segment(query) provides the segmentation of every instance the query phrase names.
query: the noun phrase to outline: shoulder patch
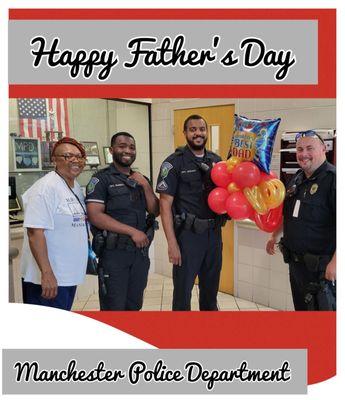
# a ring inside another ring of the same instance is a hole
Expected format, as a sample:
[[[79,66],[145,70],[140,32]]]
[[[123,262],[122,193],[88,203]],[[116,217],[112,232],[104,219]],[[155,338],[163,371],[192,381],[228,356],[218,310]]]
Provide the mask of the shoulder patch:
[[[95,177],[92,177],[90,181],[87,186],[86,190],[86,194],[88,195],[92,193],[93,193],[93,192],[95,188],[95,187],[99,181],[99,179]]]
[[[164,191],[168,189],[168,187],[167,183],[163,180],[157,185],[157,190],[162,191]]]
[[[163,163],[161,167],[161,178],[164,179],[168,176],[169,172],[173,167],[174,166],[170,163],[166,161],[164,162]]]

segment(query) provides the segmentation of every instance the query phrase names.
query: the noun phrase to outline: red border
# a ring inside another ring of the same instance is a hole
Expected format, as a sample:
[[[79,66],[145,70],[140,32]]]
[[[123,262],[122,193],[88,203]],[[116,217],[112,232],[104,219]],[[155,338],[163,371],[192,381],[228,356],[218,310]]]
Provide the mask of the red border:
[[[44,97],[97,98],[101,97],[112,98],[128,97],[163,98],[201,98],[210,98],[214,97],[221,98],[326,98],[331,98],[335,97],[334,89],[329,85],[321,90],[319,85],[287,85],[283,86],[273,85],[9,85],[9,97]]]
[[[308,384],[320,382],[330,378],[336,374],[336,312],[277,312],[273,311],[265,312],[175,312],[151,312],[147,311],[135,312],[98,312],[86,311],[78,313],[105,323],[139,338],[161,349],[277,349],[307,349]]]
[[[335,9],[241,9],[55,9],[9,9],[9,19],[14,20],[115,20],[134,20],[138,19],[155,20],[161,19],[166,20],[176,19],[181,20],[194,19],[205,20],[213,20],[241,19],[252,20],[261,19],[265,20],[280,19],[285,20],[294,19],[298,20],[305,19],[313,19],[328,18],[335,15]]]
[[[319,73],[317,85],[9,85],[9,97],[67,97],[74,98],[111,97],[149,97],[153,98],[184,97],[196,97],[245,98],[249,97],[262,98],[336,98],[336,9],[309,9],[305,10],[291,9],[254,9],[250,10],[236,9],[188,9],[184,10],[176,9],[82,9],[9,9],[9,20],[71,20],[76,19],[80,20],[143,19],[153,20],[164,19],[176,19],[181,20],[192,19],[209,20],[246,19],[250,20],[263,19],[299,20],[306,19],[318,21],[318,63]]]
[[[48,98],[52,97],[83,98],[138,98],[142,97],[147,98],[210,98],[214,97],[221,98],[335,98],[335,89],[328,83],[324,88],[319,85],[9,85],[9,98],[24,97],[30,98],[41,97]]]

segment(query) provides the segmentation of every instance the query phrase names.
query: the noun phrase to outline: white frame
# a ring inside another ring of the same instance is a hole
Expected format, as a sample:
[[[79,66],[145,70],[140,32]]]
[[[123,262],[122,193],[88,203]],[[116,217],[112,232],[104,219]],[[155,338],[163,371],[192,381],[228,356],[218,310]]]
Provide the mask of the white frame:
[[[109,149],[111,149],[107,146],[103,146],[103,153],[106,166],[107,165],[109,165],[113,163],[113,161],[112,154],[111,154]]]
[[[81,141],[80,143],[84,146],[86,153],[86,166],[97,166],[101,164],[100,159],[99,149],[98,144],[96,141]],[[89,144],[96,145],[97,151],[97,155],[95,154],[88,154],[87,149],[84,145],[85,143]],[[90,162],[90,157],[97,157],[97,163]]]
[[[14,167],[14,171],[17,172],[29,172],[40,171],[42,170],[41,149],[41,145],[39,139],[35,138],[19,137],[14,137],[12,142],[13,146]],[[16,141],[31,141],[36,142],[37,150],[38,163],[38,167],[32,168],[18,168],[16,158],[18,154],[17,155],[16,148],[16,144],[15,146]]]

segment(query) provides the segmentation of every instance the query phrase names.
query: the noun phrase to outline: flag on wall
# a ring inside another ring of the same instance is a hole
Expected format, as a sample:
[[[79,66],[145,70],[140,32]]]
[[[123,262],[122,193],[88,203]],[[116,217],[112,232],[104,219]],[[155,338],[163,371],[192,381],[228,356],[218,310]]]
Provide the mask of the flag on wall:
[[[46,132],[50,132],[50,141],[58,140],[59,132],[61,136],[70,136],[67,105],[67,99],[59,98],[51,98],[47,99],[41,98],[23,98],[18,100],[18,106],[20,130],[20,136],[25,137],[36,138],[45,140],[46,136]]]

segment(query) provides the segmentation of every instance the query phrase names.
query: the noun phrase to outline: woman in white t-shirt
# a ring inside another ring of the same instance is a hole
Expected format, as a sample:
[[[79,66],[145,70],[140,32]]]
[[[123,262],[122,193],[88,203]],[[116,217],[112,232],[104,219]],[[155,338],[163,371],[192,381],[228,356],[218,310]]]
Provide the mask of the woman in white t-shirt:
[[[70,310],[72,306],[77,286],[82,283],[85,277],[88,255],[88,245],[86,223],[86,216],[84,198],[80,187],[76,179],[82,171],[85,165],[86,155],[83,146],[72,138],[64,137],[55,144],[52,153],[52,159],[56,166],[55,170],[49,173],[39,180],[23,194],[25,234],[21,262],[23,297],[24,303],[42,305]]]

